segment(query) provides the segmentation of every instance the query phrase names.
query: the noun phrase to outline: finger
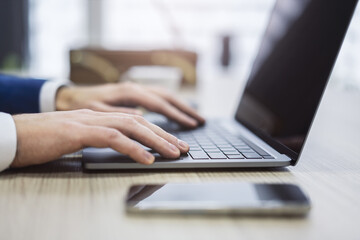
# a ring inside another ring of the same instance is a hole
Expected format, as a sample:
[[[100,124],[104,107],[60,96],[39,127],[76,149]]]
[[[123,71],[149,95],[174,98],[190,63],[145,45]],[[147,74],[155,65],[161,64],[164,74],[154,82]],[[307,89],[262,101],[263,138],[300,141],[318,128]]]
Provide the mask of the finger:
[[[117,107],[113,106],[100,102],[96,102],[92,103],[90,108],[95,111],[108,112],[117,112],[131,114],[138,115],[142,115],[142,113],[140,110],[132,108],[124,107]]]
[[[133,101],[135,101],[139,104],[151,111],[157,112],[164,115],[169,118],[185,126],[190,127],[196,127],[198,124],[196,120],[190,117],[176,108],[166,101],[160,97],[155,95],[155,94],[148,92],[146,92],[141,95],[133,96]]]
[[[92,118],[87,120],[83,119],[82,122],[94,126],[101,126],[116,129],[128,137],[136,140],[142,144],[153,149],[154,150],[164,157],[169,158],[175,158],[179,157],[180,153],[180,149],[176,146],[166,140],[152,131],[152,130],[141,124],[137,121],[130,114],[129,116],[115,117],[113,115],[101,116],[103,117]]]
[[[148,128],[143,125],[140,124],[135,121],[137,123],[127,124],[126,130],[124,129],[122,130],[124,134],[131,138],[136,140],[142,144],[148,147],[149,147],[157,152],[162,156],[166,158],[178,158],[180,155],[180,150],[174,145],[167,141],[163,138],[156,134]]]
[[[181,152],[181,153],[185,153],[189,151],[189,145],[185,142],[168,133],[161,128],[147,121],[144,117],[140,116],[134,116],[130,115],[126,116],[125,114],[119,113],[93,112],[85,111],[84,110],[85,116],[81,118],[77,117],[77,121],[79,121],[84,124],[91,125],[101,125],[109,127],[115,128],[121,131],[124,129],[126,130],[126,126],[119,126],[119,124],[124,117],[128,117],[133,118],[141,124],[145,126],[164,139],[170,143],[176,146]],[[92,116],[90,119],[87,114],[91,114]],[[108,119],[104,120],[104,118],[105,117]]]
[[[164,91],[160,89],[154,88],[149,88],[150,90],[163,98],[176,107],[183,112],[187,114],[198,121],[198,122],[202,124],[205,123],[205,119],[200,115],[196,112],[196,110],[191,107],[187,104],[181,100]]]
[[[163,114],[169,118],[176,121],[185,126],[190,127],[194,127],[198,126],[198,122],[194,119],[185,114],[178,109],[173,106],[167,102],[166,101],[162,101],[162,103],[157,106],[158,108],[158,113],[159,111],[162,115]]]
[[[123,154],[127,155],[131,158],[137,162],[144,164],[149,164],[153,163],[155,159],[153,155],[144,149],[139,145],[135,142],[122,134],[118,130],[105,127],[97,126],[87,126],[82,128],[83,130],[80,139],[80,141],[83,147],[98,147],[100,148],[109,147]]]
[[[146,120],[141,116],[138,116],[134,118],[140,123],[144,125],[148,128],[152,130],[153,132],[166,140],[172,144],[178,147],[182,153],[185,153],[189,151],[189,145],[185,142],[181,140],[169,133],[165,131],[161,128],[158,126],[151,123]]]

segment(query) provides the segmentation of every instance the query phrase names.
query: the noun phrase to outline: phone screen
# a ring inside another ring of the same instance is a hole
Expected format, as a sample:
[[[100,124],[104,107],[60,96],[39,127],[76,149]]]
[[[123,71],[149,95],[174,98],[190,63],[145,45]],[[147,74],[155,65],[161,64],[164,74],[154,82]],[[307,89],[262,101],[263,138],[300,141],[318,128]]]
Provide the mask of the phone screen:
[[[240,183],[209,183],[187,184],[177,184],[156,185],[137,185],[130,188],[127,199],[128,210],[133,211],[174,212],[189,212],[193,211],[202,212],[225,212],[230,213],[243,212],[252,213],[271,212],[271,210],[279,212],[306,213],[309,208],[309,200],[298,186],[290,184],[262,184]]]

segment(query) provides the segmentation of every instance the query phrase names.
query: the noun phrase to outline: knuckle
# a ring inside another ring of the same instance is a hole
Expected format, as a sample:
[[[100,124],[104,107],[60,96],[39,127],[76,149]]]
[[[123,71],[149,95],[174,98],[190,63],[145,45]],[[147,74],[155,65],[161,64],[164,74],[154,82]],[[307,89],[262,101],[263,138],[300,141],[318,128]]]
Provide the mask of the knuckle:
[[[62,122],[61,123],[61,128],[67,130],[69,130],[71,132],[79,128],[80,128],[80,124],[77,123],[72,121],[64,121]]]
[[[118,131],[115,129],[107,129],[105,135],[108,140],[110,140],[110,141],[118,138],[120,134],[119,131]]]
[[[133,116],[134,119],[137,119],[135,120],[141,123],[145,123],[146,121],[144,117],[142,116]]]
[[[127,117],[123,118],[123,120],[127,127],[136,127],[134,126],[138,125],[138,123],[134,118],[130,117]]]
[[[63,122],[63,127],[67,130],[63,132],[69,136],[71,136],[70,140],[70,144],[74,146],[82,146],[82,145],[84,141],[84,135],[85,127],[82,125],[78,123],[67,121],[68,122]]]

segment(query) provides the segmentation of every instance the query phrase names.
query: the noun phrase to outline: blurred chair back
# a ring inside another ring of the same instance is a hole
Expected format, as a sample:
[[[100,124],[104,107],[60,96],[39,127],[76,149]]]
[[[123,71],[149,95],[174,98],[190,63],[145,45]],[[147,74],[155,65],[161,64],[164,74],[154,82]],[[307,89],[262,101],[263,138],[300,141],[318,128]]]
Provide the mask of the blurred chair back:
[[[183,50],[161,50],[139,51],[133,51],[111,50],[99,49],[83,48],[83,49],[70,50],[70,78],[74,83],[81,84],[98,84],[118,82],[125,73],[133,66],[167,66],[179,68],[182,72],[182,83],[185,84],[196,85],[196,72],[197,54],[194,52]]]

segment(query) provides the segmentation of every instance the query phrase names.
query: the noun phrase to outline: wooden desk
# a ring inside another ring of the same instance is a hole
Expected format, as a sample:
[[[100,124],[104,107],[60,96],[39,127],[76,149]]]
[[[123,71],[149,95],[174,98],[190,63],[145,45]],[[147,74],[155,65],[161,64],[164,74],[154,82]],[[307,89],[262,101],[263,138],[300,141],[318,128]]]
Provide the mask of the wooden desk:
[[[78,171],[79,163],[69,167],[73,162],[63,162],[61,168],[48,173],[41,173],[40,168],[25,172],[7,173],[0,175],[0,239],[128,239],[256,239],[360,239],[360,110],[360,94],[329,91],[325,96],[299,164],[295,167],[265,171],[223,171],[201,172],[190,171],[182,172],[134,173],[86,174]],[[208,181],[292,182],[301,185],[308,193],[312,200],[312,209],[310,215],[305,219],[221,217],[159,216],[129,216],[125,214],[123,202],[127,188],[132,184],[176,182],[205,182]]]

